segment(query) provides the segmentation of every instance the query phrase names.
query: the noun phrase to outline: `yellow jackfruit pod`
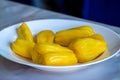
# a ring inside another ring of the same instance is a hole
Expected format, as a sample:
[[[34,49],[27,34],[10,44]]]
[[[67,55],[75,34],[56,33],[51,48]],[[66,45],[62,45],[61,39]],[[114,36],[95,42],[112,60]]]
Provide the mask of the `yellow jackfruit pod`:
[[[81,26],[83,27],[72,28],[67,30],[63,30],[58,32],[56,32],[55,39],[55,43],[57,43],[63,46],[68,46],[70,42],[77,38],[81,38],[90,36],[94,34],[94,32],[92,28],[93,27],[87,26],[88,27],[85,26]]]
[[[31,52],[32,62],[37,64],[41,64],[43,59],[42,54],[39,53],[33,49]]]
[[[24,39],[18,38],[12,43],[11,44],[10,46],[13,52],[23,57],[31,59],[31,54],[30,53],[34,45],[34,42],[28,41]]]
[[[52,66],[62,66],[73,65],[77,64],[77,59],[74,53],[72,52],[68,52],[64,51],[66,52],[63,51],[61,52],[49,52],[45,54],[34,53],[34,56],[33,54],[34,57],[32,57],[33,62],[39,64],[47,65]]]
[[[80,38],[78,39],[77,39],[70,43],[69,47],[72,51],[73,50],[77,57],[79,62],[82,63],[90,61],[94,59],[103,53],[107,48],[107,43],[104,41],[96,39],[90,38]]]
[[[54,33],[50,30],[44,30],[40,32],[36,35],[35,39],[37,43],[53,43],[54,41]]]
[[[20,38],[33,42],[34,42],[32,34],[29,28],[25,22],[23,22],[21,26],[17,29],[17,33],[19,39]]]
[[[60,44],[48,43],[50,44],[46,43],[42,43],[44,44],[36,44],[33,49],[37,52],[41,54],[44,54],[50,52],[61,52],[62,51],[71,52],[73,51],[65,47],[58,45]]]
[[[93,35],[89,37],[100,40],[105,41],[104,37],[100,34],[93,34]]]

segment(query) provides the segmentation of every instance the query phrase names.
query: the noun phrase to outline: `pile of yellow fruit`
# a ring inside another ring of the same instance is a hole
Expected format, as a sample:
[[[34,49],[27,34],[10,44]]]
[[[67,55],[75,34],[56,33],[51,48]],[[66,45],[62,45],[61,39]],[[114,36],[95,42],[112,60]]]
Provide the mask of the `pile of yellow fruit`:
[[[23,57],[31,59],[34,63],[39,64],[54,66],[59,66],[74,65],[78,63],[83,63],[88,62],[95,59],[96,58],[102,54],[107,48],[107,44],[102,35],[98,34],[95,33],[91,26],[82,26],[65,30],[62,30],[55,33],[53,31],[49,30],[45,30],[41,31],[33,37],[31,32],[29,28],[26,23],[22,23],[22,24],[17,30],[17,39],[13,42],[12,42],[10,46],[13,52]]]

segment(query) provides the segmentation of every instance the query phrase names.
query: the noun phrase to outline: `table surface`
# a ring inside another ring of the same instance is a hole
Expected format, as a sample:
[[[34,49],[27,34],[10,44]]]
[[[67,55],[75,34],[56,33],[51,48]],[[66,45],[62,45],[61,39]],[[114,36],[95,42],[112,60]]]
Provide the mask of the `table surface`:
[[[50,72],[43,71],[26,66],[12,62],[0,56],[0,80],[67,80],[65,79],[72,80],[108,80],[120,80],[120,68],[118,58],[115,57],[111,59],[93,66],[90,67],[86,69],[78,71],[62,73],[58,73]],[[82,18],[78,18],[71,16],[70,16],[63,14],[58,13],[49,11],[47,10],[42,9],[33,7],[26,5],[21,4],[9,1],[1,0],[0,3],[0,30],[1,30],[6,27],[20,22],[33,20],[40,19],[67,19],[83,21],[89,22],[105,26],[106,27],[110,28],[116,32],[120,34],[120,28],[113,26],[100,23],[87,20],[81,19]]]

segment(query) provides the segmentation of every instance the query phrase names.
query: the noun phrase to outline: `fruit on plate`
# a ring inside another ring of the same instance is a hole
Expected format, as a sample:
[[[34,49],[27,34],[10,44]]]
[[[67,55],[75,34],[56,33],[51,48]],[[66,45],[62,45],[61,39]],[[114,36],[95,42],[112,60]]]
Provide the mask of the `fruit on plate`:
[[[46,65],[53,66],[62,66],[73,65],[77,64],[77,59],[74,53],[72,52],[50,52],[42,55],[38,53],[35,53],[34,51],[34,55],[32,57],[34,63]]]
[[[55,43],[59,44],[63,46],[68,46],[72,40],[76,39],[77,38],[81,38],[90,36],[94,34],[94,32],[91,26],[82,26],[78,27],[65,30],[63,30],[56,32],[55,39]]]
[[[31,54],[30,54],[33,47],[34,47],[34,43],[26,40],[24,39],[18,38],[11,44],[11,48],[13,52],[23,57],[31,59]]]
[[[79,62],[82,63],[90,61],[96,58],[104,52],[107,48],[107,43],[103,40],[100,39],[102,38],[98,38],[101,36],[96,37],[98,36],[93,36],[90,38],[91,37],[85,38],[79,38],[71,42],[69,46],[70,49],[73,50],[77,57]]]
[[[17,34],[19,39],[20,38],[24,39],[28,41],[34,42],[32,34],[29,28],[26,23],[23,22],[21,26],[17,29]]]
[[[31,59],[33,63],[45,65],[54,66],[61,66],[74,65],[78,63],[85,63],[91,61],[95,59],[106,51],[107,47],[107,43],[104,38],[101,34],[96,34],[92,28],[91,26],[81,26],[73,28],[67,29],[68,30],[63,30],[56,32],[56,34],[51,30],[43,30],[36,34],[36,36],[32,36],[32,33],[26,23],[22,23],[22,24],[17,30],[17,36],[16,40],[12,42],[10,46],[12,51],[17,54],[23,57]]]
[[[12,43],[11,44],[11,48],[13,52],[21,56],[31,59],[31,54],[30,53],[35,43],[34,42],[31,31],[30,30],[26,23],[23,23],[17,30],[17,34],[18,36],[16,40]]]
[[[53,43],[54,41],[54,35],[53,31],[49,30],[42,30],[44,31],[40,31],[36,36],[35,39],[37,43]]]
[[[32,60],[34,63],[46,65],[55,66],[62,66],[69,65],[73,65],[77,64],[77,60],[76,56],[73,52],[73,51],[67,48],[61,46],[57,44],[51,44],[45,43],[47,44],[43,43],[45,44],[36,44],[33,49],[33,52],[31,53],[32,55]]]

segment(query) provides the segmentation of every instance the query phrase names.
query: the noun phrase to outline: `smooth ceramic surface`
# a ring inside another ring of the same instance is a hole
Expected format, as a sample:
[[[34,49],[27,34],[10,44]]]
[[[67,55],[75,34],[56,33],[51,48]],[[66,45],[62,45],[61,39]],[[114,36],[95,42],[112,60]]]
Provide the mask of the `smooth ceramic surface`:
[[[1,31],[0,32],[0,55],[1,55],[7,59],[12,61],[15,62],[25,65],[26,65],[36,68],[40,69],[40,70],[60,72],[63,71],[70,71],[74,70],[81,69],[85,68],[91,65],[95,65],[96,64],[107,60],[113,57],[119,53],[120,51],[120,38],[118,34],[111,30],[107,28],[104,27],[106,26],[103,26],[96,24],[91,23],[82,21],[69,20],[55,19],[48,19],[44,20],[37,20],[26,22],[28,25],[33,34],[34,35],[38,33],[39,31],[47,29],[53,30],[55,32],[61,30],[75,27],[84,25],[88,25],[92,26],[92,27],[96,33],[101,34],[103,35],[108,44],[108,51],[107,51],[101,56],[95,60],[92,61],[88,63],[75,65],[73,66],[48,66],[35,64],[30,61],[23,58],[13,53],[10,48],[10,43],[14,41],[16,38],[17,37],[16,30],[21,24],[21,23],[13,25],[14,26],[9,26],[9,27],[4,29]],[[106,58],[103,58],[108,54],[110,54],[110,56]]]

